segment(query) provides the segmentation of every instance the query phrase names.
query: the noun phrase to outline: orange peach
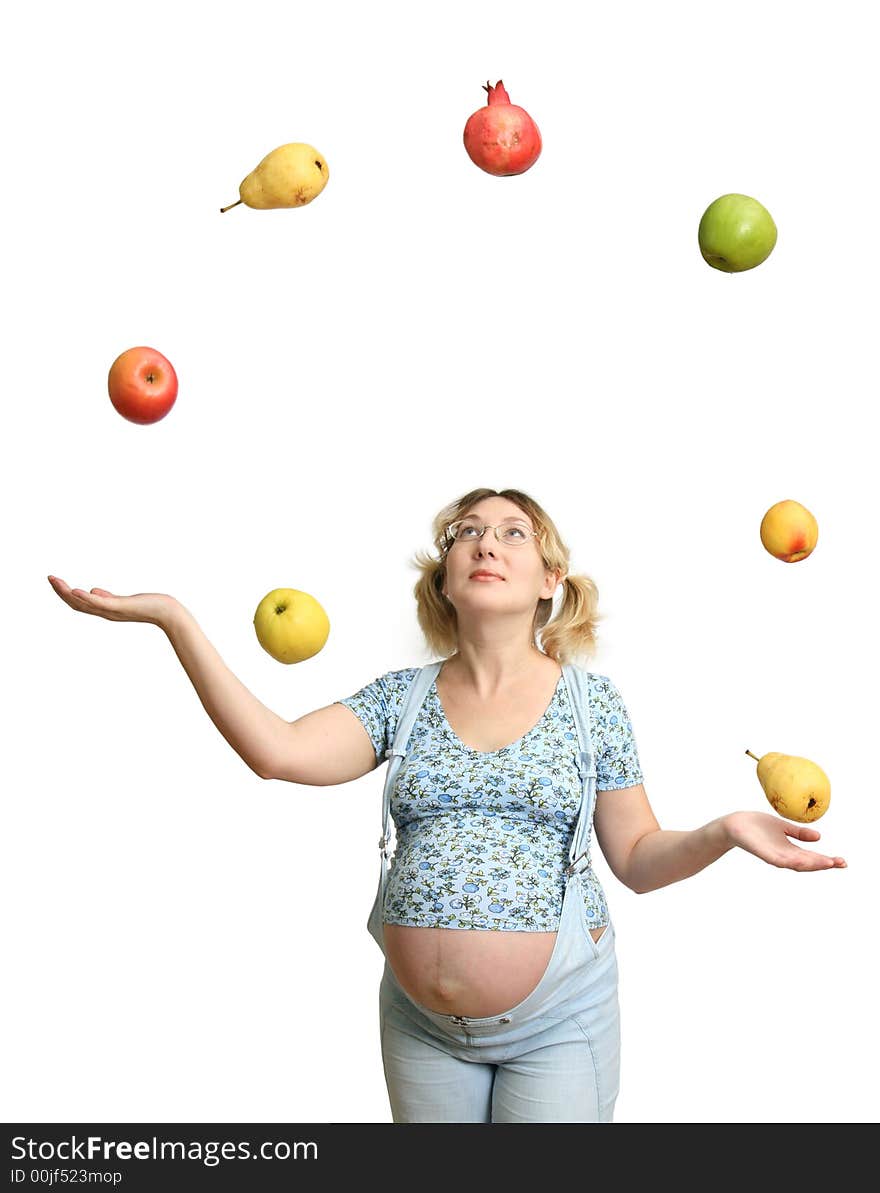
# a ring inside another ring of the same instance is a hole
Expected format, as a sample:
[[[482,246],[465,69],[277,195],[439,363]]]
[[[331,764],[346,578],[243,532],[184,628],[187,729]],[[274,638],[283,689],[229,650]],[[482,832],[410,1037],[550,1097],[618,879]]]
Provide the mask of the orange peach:
[[[818,524],[812,513],[796,500],[783,500],[770,507],[763,517],[760,528],[761,541],[766,550],[776,558],[788,563],[797,562],[809,556],[815,547],[818,539]]]

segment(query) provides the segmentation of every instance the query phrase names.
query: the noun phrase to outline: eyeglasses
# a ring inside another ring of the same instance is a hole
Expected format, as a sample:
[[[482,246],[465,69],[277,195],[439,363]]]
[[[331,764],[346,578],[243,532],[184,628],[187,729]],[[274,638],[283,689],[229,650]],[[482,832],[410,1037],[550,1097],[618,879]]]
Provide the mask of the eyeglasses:
[[[497,525],[491,527],[475,518],[469,517],[451,524],[446,531],[448,539],[454,541],[471,541],[481,538],[487,529],[493,529],[497,540],[507,545],[523,545],[539,533],[529,528],[524,522],[508,519]]]

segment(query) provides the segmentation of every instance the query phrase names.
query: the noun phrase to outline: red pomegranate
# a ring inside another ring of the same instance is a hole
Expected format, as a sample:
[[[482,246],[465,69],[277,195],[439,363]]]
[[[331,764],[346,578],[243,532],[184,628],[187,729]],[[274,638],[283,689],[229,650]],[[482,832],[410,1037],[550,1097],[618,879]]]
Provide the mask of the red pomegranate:
[[[464,145],[471,160],[484,171],[496,176],[509,176],[523,173],[533,165],[541,152],[542,140],[537,125],[523,108],[512,104],[501,80],[493,87],[487,82],[484,88],[488,93],[488,104],[474,112],[467,120],[464,131]]]

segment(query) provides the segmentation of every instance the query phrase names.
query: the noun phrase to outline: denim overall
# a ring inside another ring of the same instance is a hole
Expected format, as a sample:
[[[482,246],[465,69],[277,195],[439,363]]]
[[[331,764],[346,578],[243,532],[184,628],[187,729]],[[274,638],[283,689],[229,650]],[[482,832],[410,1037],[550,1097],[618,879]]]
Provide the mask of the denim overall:
[[[394,1122],[611,1122],[619,1083],[619,1017],[614,925],[610,922],[596,943],[587,924],[581,871],[590,866],[589,845],[596,790],[596,767],[591,735],[587,675],[576,666],[562,665],[578,736],[578,767],[582,783],[579,812],[570,847],[559,928],[548,965],[537,985],[522,1001],[502,1013],[483,1018],[440,1013],[420,1005],[401,988],[386,958],[380,989],[380,1028],[386,1081]],[[383,912],[388,873],[391,796],[416,716],[443,662],[424,666],[413,678],[397,723],[384,787],[379,885],[367,926],[384,955]]]

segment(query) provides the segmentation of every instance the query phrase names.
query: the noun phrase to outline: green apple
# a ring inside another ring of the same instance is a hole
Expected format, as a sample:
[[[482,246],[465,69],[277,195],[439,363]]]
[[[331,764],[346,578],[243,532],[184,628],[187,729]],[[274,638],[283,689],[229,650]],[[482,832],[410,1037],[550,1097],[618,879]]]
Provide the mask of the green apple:
[[[277,661],[288,664],[301,662],[317,654],[324,647],[329,634],[330,624],[326,613],[318,601],[308,593],[290,588],[278,588],[268,593],[259,603],[254,618],[254,627],[261,646]]]
[[[705,261],[714,268],[727,272],[739,272],[753,268],[765,261],[776,244],[777,228],[769,212],[759,201],[746,195],[731,193],[719,197],[706,209],[699,224],[698,237],[700,250]]]

